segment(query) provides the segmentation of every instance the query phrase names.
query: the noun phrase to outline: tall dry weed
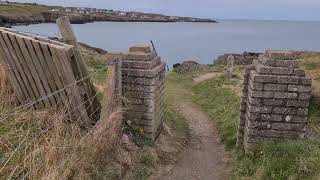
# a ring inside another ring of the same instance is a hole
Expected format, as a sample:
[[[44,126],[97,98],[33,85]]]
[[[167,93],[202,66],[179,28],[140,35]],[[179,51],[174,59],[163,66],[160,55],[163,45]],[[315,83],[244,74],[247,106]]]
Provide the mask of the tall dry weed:
[[[4,121],[0,121],[0,179],[95,179],[105,172],[113,157],[112,154],[118,145],[121,126],[121,119],[122,109],[116,108],[109,118],[101,119],[92,129],[82,129],[80,123],[66,119],[62,112],[50,111],[45,111],[41,112],[30,109],[12,115]],[[1,92],[0,99],[0,112],[4,117],[3,113],[7,112],[17,106],[14,100],[15,98],[11,91]],[[108,176],[107,173],[102,176]]]

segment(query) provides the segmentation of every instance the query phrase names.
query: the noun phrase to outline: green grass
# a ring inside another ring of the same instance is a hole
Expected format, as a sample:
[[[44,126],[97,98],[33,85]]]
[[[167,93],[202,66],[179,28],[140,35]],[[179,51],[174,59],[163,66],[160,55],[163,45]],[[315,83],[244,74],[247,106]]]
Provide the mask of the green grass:
[[[228,89],[223,87],[223,85],[226,80],[224,77],[220,77],[212,80],[205,81],[197,85],[192,88],[194,94],[193,98],[195,103],[199,104],[205,111],[207,111],[216,122],[218,127],[221,139],[225,144],[227,149],[233,148],[236,142],[236,137],[238,122],[240,116],[239,109],[240,105],[240,101],[237,95],[233,94],[233,92]]]
[[[159,163],[159,158],[156,152],[150,147],[146,147],[148,146],[144,147],[144,150],[142,154],[141,159],[134,176],[134,179],[139,180],[141,180],[148,179],[148,178],[153,172],[154,171],[157,164],[158,161]]]
[[[305,67],[306,70],[314,70],[320,67],[320,63],[319,62],[311,61],[305,61],[301,64]]]
[[[232,179],[238,179],[241,177],[249,177],[253,179],[279,180],[294,179],[320,179],[320,142],[317,140],[296,140],[276,142],[272,142],[260,144],[254,152],[248,154],[244,154],[243,150],[236,148],[236,137],[239,119],[240,105],[240,97],[227,87],[230,83],[223,76],[202,82],[196,85],[192,85],[192,75],[188,74],[180,74],[172,73],[168,76],[172,84],[175,82],[177,86],[184,87],[185,96],[191,96],[195,103],[199,104],[203,109],[210,114],[217,125],[221,139],[230,155],[230,165],[233,166]],[[320,102],[314,98],[311,101],[309,117],[310,126],[319,127],[320,121]],[[231,81],[232,84],[239,80]]]
[[[185,119],[175,110],[174,111],[173,107],[167,104],[165,105],[164,114],[164,121],[166,125],[167,125],[176,132],[178,137],[183,138],[187,137],[189,133],[189,126]]]

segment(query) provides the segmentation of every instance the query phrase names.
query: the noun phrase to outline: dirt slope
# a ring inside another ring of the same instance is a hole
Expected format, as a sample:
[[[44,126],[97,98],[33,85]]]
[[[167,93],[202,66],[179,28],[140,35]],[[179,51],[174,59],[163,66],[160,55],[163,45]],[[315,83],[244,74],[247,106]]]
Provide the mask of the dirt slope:
[[[179,160],[172,172],[166,175],[161,175],[151,179],[172,180],[219,180],[228,179],[228,170],[226,166],[226,163],[224,147],[219,141],[217,131],[211,118],[189,99],[185,98],[185,94],[177,92],[177,93],[174,99],[176,109],[180,111],[189,124],[191,132],[191,138],[190,142],[186,148],[182,155],[182,159]],[[197,82],[203,81],[201,77],[201,80],[197,80]]]

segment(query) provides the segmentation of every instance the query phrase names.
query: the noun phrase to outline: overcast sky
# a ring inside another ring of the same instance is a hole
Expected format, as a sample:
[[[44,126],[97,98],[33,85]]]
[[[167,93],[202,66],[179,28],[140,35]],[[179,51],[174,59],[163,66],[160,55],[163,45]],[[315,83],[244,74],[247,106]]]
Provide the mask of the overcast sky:
[[[61,0],[14,0],[21,2],[35,2],[43,4],[71,6],[91,7],[124,10],[129,10],[160,13],[171,15],[192,16],[212,18],[223,19],[259,19],[292,20],[320,20],[320,0],[135,0]]]

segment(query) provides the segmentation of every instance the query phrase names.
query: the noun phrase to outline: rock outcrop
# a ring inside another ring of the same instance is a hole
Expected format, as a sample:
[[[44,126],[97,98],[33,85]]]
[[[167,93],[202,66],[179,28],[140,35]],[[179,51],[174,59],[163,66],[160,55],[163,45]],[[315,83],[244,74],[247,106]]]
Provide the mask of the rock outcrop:
[[[226,65],[227,64],[227,60],[229,56],[233,56],[234,58],[234,65],[248,65],[252,64],[253,60],[258,58],[261,53],[245,52],[242,54],[226,54],[219,56],[217,60],[214,60],[213,64],[222,64]]]
[[[173,67],[173,71],[177,72],[178,73],[183,73],[199,71],[209,71],[210,69],[210,65],[200,64],[194,61],[184,61],[184,62],[180,64],[181,63],[174,64]]]

